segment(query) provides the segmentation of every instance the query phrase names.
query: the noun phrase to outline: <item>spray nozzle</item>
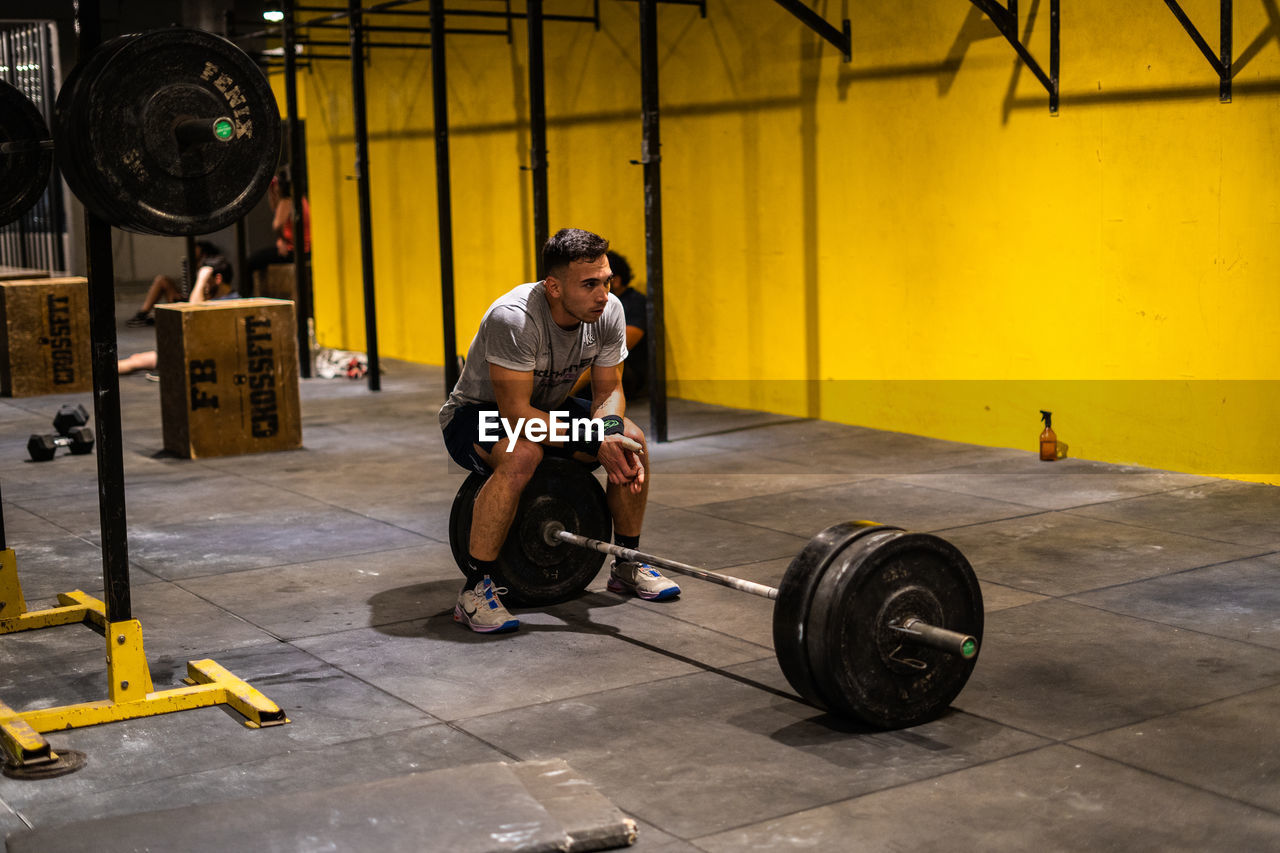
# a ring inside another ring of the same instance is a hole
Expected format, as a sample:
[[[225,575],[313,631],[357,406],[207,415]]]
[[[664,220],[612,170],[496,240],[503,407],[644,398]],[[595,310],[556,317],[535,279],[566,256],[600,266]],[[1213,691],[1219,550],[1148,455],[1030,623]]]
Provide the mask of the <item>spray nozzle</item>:
[[[1052,412],[1044,410],[1040,410],[1041,419],[1047,428],[1051,427],[1051,422]]]

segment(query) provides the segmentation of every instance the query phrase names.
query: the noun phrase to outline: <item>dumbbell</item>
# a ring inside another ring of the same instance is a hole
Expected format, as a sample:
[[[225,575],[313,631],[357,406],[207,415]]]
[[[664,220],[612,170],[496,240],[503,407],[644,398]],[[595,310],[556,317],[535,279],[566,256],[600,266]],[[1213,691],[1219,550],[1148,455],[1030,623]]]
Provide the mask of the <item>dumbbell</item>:
[[[86,425],[89,420],[89,413],[82,404],[64,404],[58,411],[53,421],[53,425],[58,435],[63,436],[69,436],[73,428]]]
[[[29,437],[28,452],[33,461],[49,461],[53,459],[58,447],[68,447],[71,453],[78,455],[92,453],[95,441],[94,433],[88,426],[71,426],[67,435],[47,434],[34,434]]]

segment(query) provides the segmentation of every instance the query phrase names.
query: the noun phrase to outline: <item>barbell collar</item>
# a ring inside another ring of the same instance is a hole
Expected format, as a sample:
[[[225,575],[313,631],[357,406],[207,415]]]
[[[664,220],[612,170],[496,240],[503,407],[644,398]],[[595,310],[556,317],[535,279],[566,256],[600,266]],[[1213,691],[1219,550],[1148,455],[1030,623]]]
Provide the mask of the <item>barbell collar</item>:
[[[566,530],[560,522],[552,520],[543,525],[543,540],[552,545],[566,543],[611,555],[627,561],[644,563],[663,568],[680,574],[687,575],[771,600],[777,600],[778,588],[722,574],[587,537]]]
[[[928,624],[917,618],[911,617],[898,624],[888,626],[893,630],[910,636],[913,642],[956,655],[966,660],[974,658],[977,653],[977,640],[973,636]]]

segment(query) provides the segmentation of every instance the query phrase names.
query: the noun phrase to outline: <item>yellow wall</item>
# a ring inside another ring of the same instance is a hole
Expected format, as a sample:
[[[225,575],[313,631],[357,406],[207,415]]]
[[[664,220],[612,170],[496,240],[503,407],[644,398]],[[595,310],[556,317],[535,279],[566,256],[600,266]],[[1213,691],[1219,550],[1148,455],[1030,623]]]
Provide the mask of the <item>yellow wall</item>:
[[[815,4],[834,23],[848,7],[855,40],[850,64],[771,0],[709,0],[706,20],[691,7],[660,5],[664,221],[670,394],[996,446],[1036,448],[1039,409],[1049,409],[1073,456],[1280,483],[1280,450],[1268,434],[1277,417],[1280,371],[1277,219],[1280,215],[1280,41],[1263,4],[1235,3],[1236,79],[1233,103],[1218,103],[1216,75],[1164,4],[1076,0],[1063,4],[1061,114],[1049,116],[1047,94],[987,19],[962,0],[875,0]],[[527,89],[522,21],[514,38],[451,35],[448,45],[458,342],[463,350],[491,299],[533,275]],[[640,144],[637,3],[601,0],[602,25],[547,23],[551,225],[585,227],[609,236],[643,277],[644,233]],[[380,353],[435,364],[442,358],[429,51],[376,51],[367,72]],[[328,61],[305,73],[313,220],[317,331],[324,345],[360,349],[364,342],[349,66]],[[1033,55],[1048,66],[1048,1],[1021,5]],[[1217,0],[1183,0],[1210,44],[1217,44]],[[588,13],[590,0],[555,0],[547,12]]]

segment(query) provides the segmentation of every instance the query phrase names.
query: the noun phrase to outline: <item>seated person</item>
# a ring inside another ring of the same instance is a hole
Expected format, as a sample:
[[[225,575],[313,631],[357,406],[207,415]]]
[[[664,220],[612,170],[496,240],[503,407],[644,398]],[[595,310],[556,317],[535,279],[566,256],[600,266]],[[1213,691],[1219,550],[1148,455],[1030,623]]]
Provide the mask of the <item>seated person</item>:
[[[519,624],[498,599],[505,590],[492,579],[522,491],[545,454],[569,458],[591,465],[601,464],[608,474],[607,499],[612,516],[615,544],[637,550],[647,500],[648,462],[642,430],[625,416],[626,401],[619,374],[627,354],[625,321],[621,302],[608,291],[613,274],[607,257],[608,241],[598,235],[577,229],[563,229],[551,237],[543,248],[544,281],[520,285],[497,299],[484,314],[461,375],[439,415],[448,454],[464,469],[490,475],[475,497],[465,573],[467,578],[455,604],[454,619],[477,633],[497,633],[515,630]],[[670,600],[680,594],[680,587],[647,564],[614,560],[606,589],[652,601]],[[602,420],[604,439],[562,442],[547,435],[552,411]],[[543,440],[524,436],[495,438],[480,427],[482,415],[541,422]],[[590,399],[572,399],[570,390],[584,367],[590,376]]]
[[[254,288],[256,274],[272,264],[292,264],[294,260],[293,214],[294,210],[290,184],[287,177],[283,174],[273,178],[268,193],[268,200],[273,211],[272,226],[275,237],[275,245],[255,252],[248,258],[244,284],[248,288]],[[304,240],[304,254],[310,255],[309,205],[304,197],[302,204]]]
[[[189,301],[193,304],[220,299],[236,298],[238,294],[232,289],[233,273],[230,264],[221,255],[204,255],[202,266],[199,268]],[[157,352],[152,350],[132,354],[118,361],[118,374],[123,375],[141,370],[154,371],[157,366]],[[134,325],[131,319],[128,324]]]
[[[154,325],[153,309],[159,302],[176,302],[185,301],[178,284],[171,278],[162,274],[156,276],[151,285],[139,311],[125,323],[133,327]],[[198,240],[195,244],[195,256],[198,270],[202,271],[207,268],[216,260],[221,261],[221,265],[224,269],[228,292],[230,288],[230,265],[226,262],[222,251],[212,243]],[[201,272],[197,272],[198,279]],[[187,261],[183,259],[184,266]],[[223,298],[216,296],[210,298]]]

